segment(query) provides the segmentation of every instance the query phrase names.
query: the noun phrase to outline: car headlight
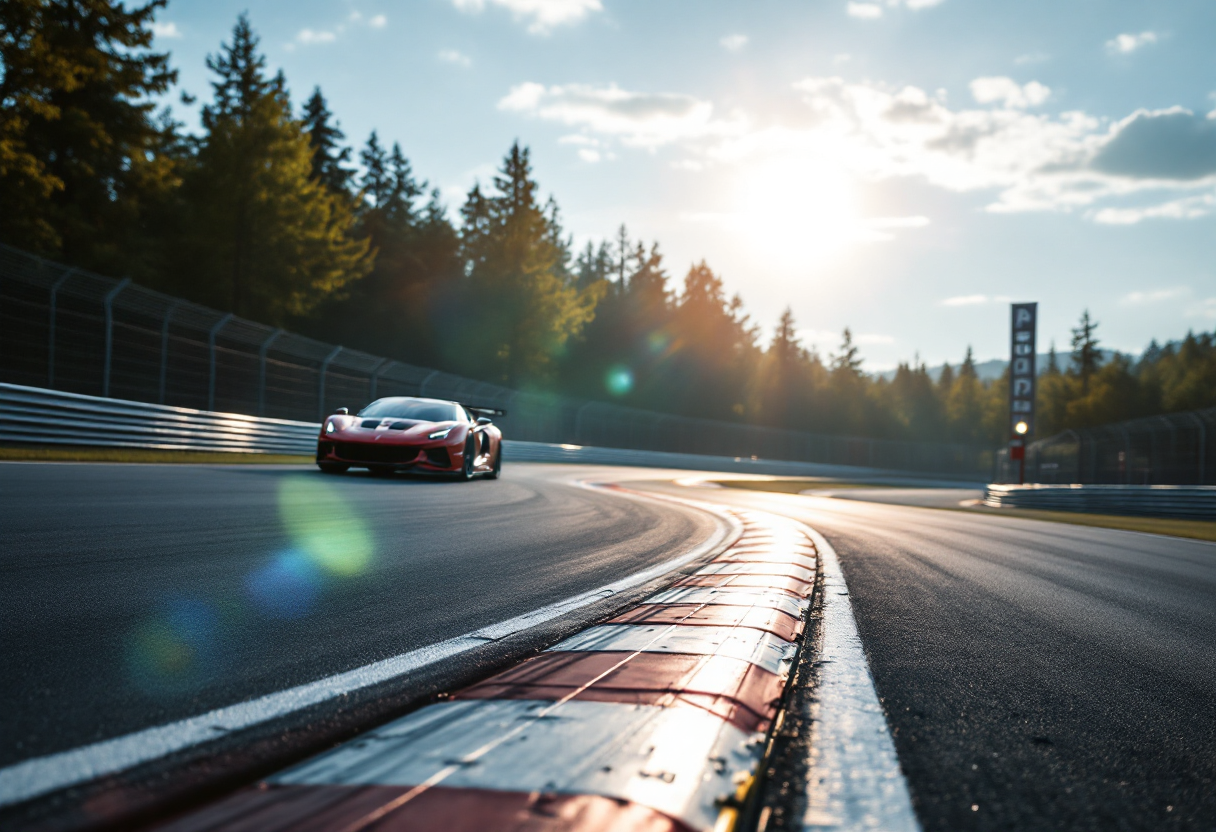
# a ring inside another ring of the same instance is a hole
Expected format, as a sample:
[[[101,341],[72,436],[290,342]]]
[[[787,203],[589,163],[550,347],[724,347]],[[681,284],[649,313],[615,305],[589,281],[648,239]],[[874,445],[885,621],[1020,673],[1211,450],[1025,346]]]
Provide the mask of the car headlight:
[[[336,428],[334,423],[330,420],[326,422],[325,431],[326,434],[330,434],[334,432]]]
[[[428,439],[432,440],[445,438],[455,428],[449,427],[428,434]]]

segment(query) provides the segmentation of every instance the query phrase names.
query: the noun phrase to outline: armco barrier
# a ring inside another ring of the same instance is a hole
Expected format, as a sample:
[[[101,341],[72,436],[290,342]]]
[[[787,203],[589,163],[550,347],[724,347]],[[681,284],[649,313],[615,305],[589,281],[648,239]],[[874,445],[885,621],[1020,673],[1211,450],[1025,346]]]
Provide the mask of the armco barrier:
[[[313,455],[320,423],[263,418],[120,400],[0,383],[0,442],[49,445],[142,448],[158,450],[214,451],[265,454]],[[504,440],[505,458],[513,462],[557,462],[596,465],[630,465],[691,470],[708,470],[767,475],[908,477],[906,472],[800,462],[596,447],[514,440]]]
[[[991,507],[1008,507],[1105,514],[1167,517],[1189,519],[1216,520],[1216,486],[1039,485],[988,485],[985,490],[984,504]]]
[[[203,451],[293,454],[313,454],[316,447],[318,424],[205,411],[90,396],[0,383],[0,442]]]
[[[710,563],[626,612],[564,640],[538,656],[361,736],[160,828],[162,832],[198,832],[221,829],[310,832],[363,829],[528,830],[686,832],[737,829],[740,811],[754,791],[797,654],[819,564],[817,547],[798,524],[773,514],[732,512],[743,534]]]

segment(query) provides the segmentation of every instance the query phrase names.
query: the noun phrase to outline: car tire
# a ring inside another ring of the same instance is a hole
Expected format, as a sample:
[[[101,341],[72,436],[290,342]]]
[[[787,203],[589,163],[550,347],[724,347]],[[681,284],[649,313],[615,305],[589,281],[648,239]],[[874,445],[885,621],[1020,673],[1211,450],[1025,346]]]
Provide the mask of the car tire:
[[[342,474],[348,471],[350,466],[346,464],[327,462],[319,462],[318,466],[321,472],[327,474]]]
[[[473,437],[471,434],[465,444],[464,455],[460,476],[463,481],[471,481],[474,477],[476,458],[476,445]]]
[[[502,466],[502,446],[500,441],[495,457],[491,472],[488,474],[488,478],[495,480],[500,477]]]

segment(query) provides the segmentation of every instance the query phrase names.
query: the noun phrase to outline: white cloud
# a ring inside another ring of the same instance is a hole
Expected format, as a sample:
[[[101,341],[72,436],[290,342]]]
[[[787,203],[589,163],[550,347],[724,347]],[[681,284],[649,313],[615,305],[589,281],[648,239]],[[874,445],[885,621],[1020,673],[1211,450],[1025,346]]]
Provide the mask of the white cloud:
[[[547,87],[536,83],[527,82],[516,86],[498,103],[499,109],[521,113],[603,134],[617,136],[626,145],[653,148],[680,140],[694,138],[721,132],[724,126],[713,119],[712,103],[684,95],[661,93],[642,93],[623,90],[614,85],[599,87],[577,84]]]
[[[578,155],[583,161],[594,164],[601,161],[601,152],[595,149],[587,147],[579,148]]]
[[[723,37],[720,41],[721,46],[731,52],[737,52],[744,48],[749,42],[748,36],[743,34],[732,34]]]
[[[1123,33],[1106,42],[1106,50],[1112,54],[1131,54],[1144,46],[1157,43],[1160,35],[1151,31],[1145,31],[1138,34]]]
[[[884,13],[883,5],[876,0],[872,2],[856,2],[856,0],[851,0],[846,5],[846,12],[851,16],[862,19],[874,19],[881,18]],[[905,7],[915,11],[934,7],[941,4],[944,0],[885,0],[885,6],[893,8]]]
[[[445,49],[438,52],[438,57],[441,61],[467,68],[472,65],[472,59],[457,50],[451,49]]]
[[[978,77],[970,83],[970,90],[974,99],[979,103],[984,104],[1003,102],[1006,107],[1020,109],[1037,106],[1046,101],[1050,95],[1050,89],[1036,81],[1032,81],[1024,85],[1020,85],[1008,77]]]
[[[972,294],[946,298],[940,301],[938,305],[950,307],[960,307],[978,305],[984,305],[992,303],[1007,303],[1011,302],[1011,298],[1007,296],[991,296],[984,294]]]
[[[368,25],[374,28],[384,28],[387,24],[387,17],[383,14],[373,16],[368,22]]]
[[[876,3],[862,2],[854,2],[850,0],[846,6],[847,15],[860,19],[876,19],[883,17],[883,8]]]
[[[536,34],[547,34],[556,26],[575,24],[591,13],[602,11],[601,0],[452,0],[454,6],[463,12],[480,13],[488,4],[504,8],[511,12],[516,20],[527,22],[529,32]]]
[[[1188,296],[1190,292],[1189,287],[1181,286],[1172,288],[1143,291],[1133,291],[1120,299],[1120,304],[1126,306],[1134,306],[1178,299]]]
[[[297,35],[297,41],[304,45],[311,45],[331,43],[336,39],[335,33],[330,31],[318,31],[306,28],[300,31]]]
[[[1022,85],[1002,76],[976,79],[970,90],[980,104],[951,108],[942,89],[931,93],[916,87],[847,82],[839,77],[811,77],[792,85],[810,111],[795,127],[781,122],[760,123],[745,111],[719,115],[711,101],[677,93],[634,92],[613,86],[519,84],[498,102],[499,109],[561,124],[604,141],[606,154],[612,141],[653,151],[672,145],[679,151],[672,167],[695,172],[715,165],[740,172],[768,171],[788,184],[790,164],[821,159],[802,178],[822,196],[825,181],[839,200],[850,201],[854,183],[914,178],[950,192],[992,192],[990,212],[1081,212],[1086,219],[1105,224],[1129,224],[1152,218],[1191,219],[1216,213],[1216,121],[1179,108],[1137,112],[1115,123],[1074,110],[1052,115],[1027,109],[1048,99],[1051,90],[1035,81]],[[849,242],[890,240],[890,229],[916,227],[863,219],[856,211],[845,236]],[[729,223],[738,207],[684,218]]]
[[[1202,300],[1192,307],[1185,313],[1187,317],[1201,317],[1216,320],[1216,297],[1211,297]]]
[[[1093,213],[1092,218],[1097,223],[1111,225],[1129,225],[1138,223],[1146,219],[1195,219],[1207,216],[1216,210],[1216,195],[1208,194],[1183,198],[1148,207],[1131,207],[1127,208],[1107,207]]]
[[[183,37],[182,33],[174,22],[166,21],[162,22],[153,22],[150,26],[151,31],[155,37],[170,39],[179,39]]]
[[[1029,53],[1017,56],[1014,60],[1015,64],[1021,66],[1038,64],[1046,62],[1050,60],[1050,56],[1043,53]]]
[[[890,335],[869,333],[867,334],[859,334],[854,337],[854,342],[859,345],[885,345],[895,343],[895,337]]]

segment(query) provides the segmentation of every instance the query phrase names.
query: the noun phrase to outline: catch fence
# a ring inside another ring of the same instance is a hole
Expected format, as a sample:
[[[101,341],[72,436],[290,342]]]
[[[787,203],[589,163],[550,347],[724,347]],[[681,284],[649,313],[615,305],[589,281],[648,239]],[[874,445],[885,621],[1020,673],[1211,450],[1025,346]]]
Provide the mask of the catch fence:
[[[1216,408],[1201,410],[1161,415],[1077,430],[1070,430],[1030,444],[1026,450],[1025,477],[1027,483],[1065,483],[1131,485],[1216,485]],[[998,455],[997,482],[1017,482],[1016,463],[1009,460],[1007,450]]]
[[[555,395],[514,390],[319,341],[226,314],[133,284],[66,267],[0,244],[0,381],[103,397],[286,420],[317,421],[341,405],[355,409],[382,395],[429,396],[507,410],[508,416],[499,421],[506,435],[519,440],[745,458],[784,460],[915,471],[973,479],[985,479],[994,464],[991,450],[960,444],[907,442],[815,434],[678,416]]]

